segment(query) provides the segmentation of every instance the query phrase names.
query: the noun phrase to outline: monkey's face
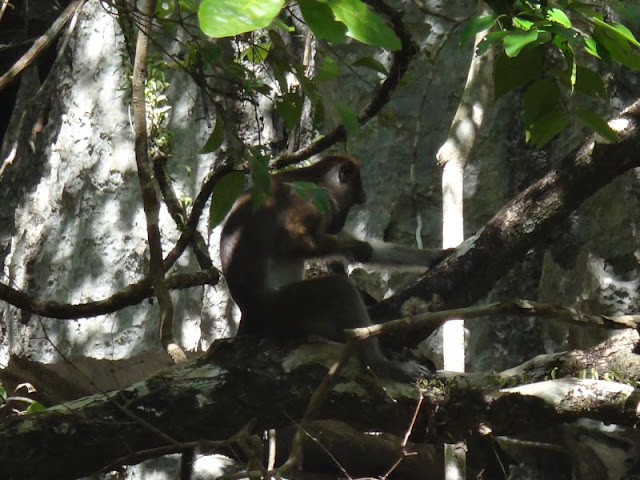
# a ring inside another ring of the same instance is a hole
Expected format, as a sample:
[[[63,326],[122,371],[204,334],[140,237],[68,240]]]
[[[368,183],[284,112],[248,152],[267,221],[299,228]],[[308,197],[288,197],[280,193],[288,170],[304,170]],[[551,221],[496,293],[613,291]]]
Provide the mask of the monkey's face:
[[[324,185],[328,192],[331,204],[331,220],[328,231],[332,233],[340,231],[344,226],[349,211],[354,204],[361,204],[365,202],[366,197],[362,183],[360,172],[360,167],[356,160],[350,157],[344,157],[342,162],[335,165],[328,173],[325,179]]]

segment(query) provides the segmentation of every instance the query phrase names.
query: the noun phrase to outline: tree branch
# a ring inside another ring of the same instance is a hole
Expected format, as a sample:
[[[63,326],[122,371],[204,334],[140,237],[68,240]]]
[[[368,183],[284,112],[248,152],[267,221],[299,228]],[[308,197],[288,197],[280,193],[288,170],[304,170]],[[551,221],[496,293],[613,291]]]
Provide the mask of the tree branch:
[[[161,429],[167,437],[180,442],[191,442],[201,439],[220,441],[228,439],[254,419],[256,431],[288,425],[304,417],[311,399],[310,384],[320,384],[328,368],[341,355],[341,345],[304,345],[292,350],[250,337],[234,339],[218,341],[204,357],[160,372],[147,380],[117,392],[75,400],[37,414],[6,419],[0,429],[0,461],[5,479],[73,479],[99,470],[122,458],[142,459],[130,453],[159,448],[172,448],[161,436],[149,434],[148,425]],[[639,417],[632,395],[634,388],[623,383],[566,379],[512,389],[502,389],[515,378],[507,374],[463,374],[439,373],[421,388],[425,399],[417,418],[413,420],[418,396],[413,385],[382,381],[395,400],[388,403],[379,380],[373,381],[355,360],[347,365],[340,380],[341,388],[335,388],[315,412],[316,418],[342,420],[359,427],[404,436],[407,425],[413,425],[412,441],[434,442],[466,438],[483,427],[498,435],[526,433],[579,417],[586,417],[627,426],[635,425]],[[597,360],[611,362],[617,357],[613,349],[596,349],[582,354],[583,363],[577,363],[575,354],[571,360],[576,368],[590,369]],[[630,369],[640,366],[639,356],[625,357]],[[561,395],[550,396],[545,386],[553,386]],[[556,358],[546,365],[549,373],[558,362]],[[634,332],[633,343],[638,344],[638,334]],[[619,356],[628,355],[628,350],[618,351]],[[32,448],[45,443],[47,448]],[[71,452],[75,461],[67,461]],[[23,456],[29,451],[28,462]]]
[[[614,124],[625,127],[619,131],[621,140],[614,144],[596,143],[591,139],[567,157],[560,168],[551,171],[510,201],[479,231],[460,246],[455,253],[427,272],[415,285],[392,297],[373,306],[369,311],[375,322],[383,322],[397,317],[401,307],[408,298],[415,297],[430,300],[434,294],[439,297],[443,308],[455,308],[466,306],[482,299],[497,281],[530,249],[543,239],[587,199],[618,176],[640,165],[640,104],[640,100],[620,114]]]
[[[73,0],[65,9],[46,32],[36,40],[30,49],[4,74],[0,78],[0,92],[5,89],[8,85],[26,69],[35,62],[39,55],[51,45],[67,23],[79,8],[83,5],[85,0]]]
[[[402,21],[402,14],[390,7],[381,0],[369,0],[368,2],[378,11],[390,18],[392,28],[401,41],[401,49],[393,53],[393,60],[387,77],[374,93],[369,103],[358,113],[358,124],[363,125],[373,118],[388,103],[391,94],[405,74],[411,61],[419,50]],[[335,144],[346,139],[346,130],[342,124],[330,132],[303,148],[293,153],[283,153],[272,163],[272,167],[276,169],[283,168],[297,163],[323,151]]]
[[[87,318],[112,313],[126,307],[138,304],[154,294],[151,278],[147,277],[139,282],[128,286],[106,299],[79,304],[67,304],[35,298],[0,282],[0,299],[14,306],[28,311],[34,314],[50,318],[65,319],[72,319]],[[213,267],[211,270],[169,276],[166,280],[167,288],[173,290],[179,290],[207,284],[216,285],[219,279],[219,272]]]
[[[156,194],[152,168],[149,161],[145,103],[145,88],[148,46],[153,17],[155,2],[151,0],[145,0],[141,9],[142,17],[137,39],[135,60],[133,69],[132,90],[133,119],[135,139],[135,152],[138,175],[146,218],[148,241],[150,253],[150,276],[158,302],[160,314],[160,336],[163,346],[175,363],[181,363],[186,361],[186,357],[180,346],[173,340],[173,304],[164,277],[163,258],[159,225],[159,204]]]
[[[346,330],[347,336],[361,340],[368,337],[382,334],[405,333],[422,329],[433,330],[446,321],[451,319],[462,318],[468,319],[491,315],[521,315],[529,317],[541,317],[556,321],[561,321],[578,325],[614,329],[637,329],[640,325],[640,315],[628,315],[614,316],[585,314],[573,308],[557,305],[524,300],[514,300],[509,302],[498,302],[485,305],[432,312],[427,312],[401,318],[383,323],[354,329]]]

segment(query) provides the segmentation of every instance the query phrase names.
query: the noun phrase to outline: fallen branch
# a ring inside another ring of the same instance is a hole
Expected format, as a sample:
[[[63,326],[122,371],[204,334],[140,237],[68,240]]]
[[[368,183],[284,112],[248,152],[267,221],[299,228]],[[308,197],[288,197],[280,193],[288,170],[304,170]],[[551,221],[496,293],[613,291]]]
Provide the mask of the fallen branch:
[[[5,419],[0,426],[0,461],[5,479],[72,479],[97,471],[118,459],[141,458],[130,453],[173,447],[157,435],[150,435],[145,422],[156,427],[183,446],[199,440],[222,441],[231,437],[255,418],[255,432],[297,423],[309,408],[312,392],[307,386],[321,383],[328,369],[341,354],[343,346],[332,344],[303,345],[291,350],[251,337],[216,342],[205,357],[166,370],[121,391],[79,399],[32,415]],[[499,374],[438,372],[421,387],[425,400],[417,417],[413,420],[418,400],[414,385],[383,380],[384,385],[395,401],[383,401],[387,394],[371,386],[370,378],[355,359],[346,365],[337,385],[315,412],[315,417],[345,421],[360,428],[403,436],[407,425],[413,424],[412,442],[436,442],[466,439],[475,433],[489,430],[495,435],[528,434],[578,418],[588,418],[631,427],[640,419],[632,387],[623,383],[569,379],[549,381],[513,390],[515,377]],[[587,371],[599,362],[610,362],[616,357],[609,342],[609,348],[561,354],[575,367]],[[628,369],[618,372],[623,376],[640,368],[640,358],[624,350],[616,356],[626,359]],[[639,341],[637,331],[626,331],[619,334],[626,347]],[[545,366],[550,373],[560,359],[556,358]],[[46,449],[33,449],[34,442],[48,445]],[[565,401],[570,394],[580,394],[574,401]],[[124,415],[121,405],[132,411],[132,415]],[[75,462],[67,461],[71,452]],[[24,452],[29,452],[28,462],[24,458]],[[132,421],[139,416],[144,422]],[[378,395],[381,401],[370,401]]]

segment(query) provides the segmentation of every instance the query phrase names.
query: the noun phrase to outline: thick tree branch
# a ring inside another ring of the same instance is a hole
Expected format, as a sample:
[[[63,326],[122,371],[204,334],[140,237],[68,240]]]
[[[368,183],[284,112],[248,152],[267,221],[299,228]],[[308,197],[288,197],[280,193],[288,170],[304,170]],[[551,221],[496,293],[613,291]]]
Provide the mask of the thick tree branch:
[[[147,277],[139,282],[128,286],[106,299],[79,304],[67,304],[35,298],[0,282],[0,299],[16,307],[44,317],[63,319],[72,319],[87,318],[112,313],[126,307],[138,304],[154,294],[151,279]],[[219,272],[213,268],[207,271],[172,275],[166,279],[167,287],[172,290],[190,288],[207,284],[216,285],[219,279]]]
[[[163,371],[145,381],[109,395],[96,395],[64,404],[34,415],[9,418],[0,425],[0,461],[5,479],[73,479],[111,465],[114,460],[125,458],[140,460],[139,451],[160,448],[165,452],[173,448],[163,438],[150,430],[149,425],[164,432],[166,437],[183,443],[201,439],[225,441],[254,419],[256,431],[284,426],[303,418],[311,398],[310,384],[320,384],[327,369],[340,355],[342,347],[338,345],[303,345],[292,351],[252,337],[217,342],[203,358]],[[448,374],[444,372],[432,378],[423,390],[425,400],[413,426],[412,440],[432,442],[466,438],[483,425],[497,435],[525,433],[580,417],[585,417],[631,426],[640,419],[632,395],[634,388],[621,383],[586,381],[567,379],[523,387],[518,390],[500,390],[514,377],[510,374]],[[352,425],[402,436],[412,423],[418,398],[414,386],[384,381],[386,391],[353,361],[339,380],[340,388],[333,388],[327,400],[315,412],[315,418],[343,420]],[[609,362],[617,355],[611,348],[589,351],[581,358],[590,360],[578,366],[586,370],[592,367],[598,356],[608,355],[600,360]],[[640,361],[634,354],[629,364],[637,368]],[[550,372],[558,362],[557,358],[546,366]],[[550,396],[546,386],[553,387],[554,395]],[[385,401],[390,393],[395,401]],[[32,448],[44,444],[47,448]],[[23,452],[29,452],[27,462]],[[68,462],[72,452],[74,461]]]
[[[620,130],[620,142],[613,144],[595,143],[592,139],[568,156],[560,168],[553,170],[510,201],[479,231],[461,245],[455,253],[430,270],[413,286],[371,308],[370,314],[377,323],[397,318],[401,307],[408,298],[415,297],[430,300],[433,295],[440,297],[439,302],[443,308],[456,308],[469,305],[483,298],[497,281],[530,249],[543,239],[587,199],[618,176],[640,165],[640,100],[623,112],[614,122],[625,127]]]

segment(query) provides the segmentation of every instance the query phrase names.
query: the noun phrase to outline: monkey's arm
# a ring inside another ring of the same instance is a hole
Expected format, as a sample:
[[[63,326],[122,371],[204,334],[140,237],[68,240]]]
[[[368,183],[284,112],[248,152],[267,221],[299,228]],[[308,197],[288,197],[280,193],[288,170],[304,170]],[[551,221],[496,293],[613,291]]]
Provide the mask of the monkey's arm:
[[[456,250],[454,249],[419,249],[390,243],[378,242],[371,243],[372,249],[372,254],[370,259],[366,263],[392,266],[397,265],[423,267],[429,267],[437,263]]]
[[[335,235],[324,235],[318,245],[318,251],[316,256],[341,256],[351,261],[388,266],[403,266],[416,267],[422,269],[427,268],[437,263],[456,249],[419,249],[391,243],[379,242],[368,242],[360,240],[345,232]]]

